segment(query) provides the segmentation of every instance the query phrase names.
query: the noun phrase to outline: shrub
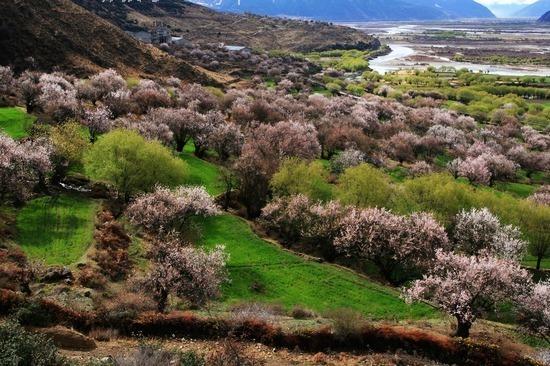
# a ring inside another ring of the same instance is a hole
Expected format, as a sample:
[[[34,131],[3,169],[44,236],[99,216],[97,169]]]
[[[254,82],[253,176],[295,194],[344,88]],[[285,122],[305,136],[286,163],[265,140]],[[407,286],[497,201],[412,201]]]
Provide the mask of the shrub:
[[[299,306],[295,306],[291,311],[291,316],[295,319],[308,319],[313,318],[317,315],[314,312],[308,309]]]
[[[206,361],[203,356],[200,355],[193,351],[187,351],[180,354],[179,355],[179,366],[206,366]]]
[[[64,360],[57,354],[57,349],[51,340],[43,335],[33,334],[24,330],[21,326],[11,321],[8,321],[0,324],[0,365],[11,366],[23,366],[27,365],[38,366],[56,366],[65,364]]]
[[[97,263],[101,269],[101,273],[107,276],[114,281],[118,281],[124,279],[128,274],[132,266],[132,263],[126,250],[120,249],[111,250],[110,248],[106,250],[98,250],[93,258]]]
[[[78,281],[82,286],[90,288],[99,290],[104,289],[107,282],[104,276],[96,270],[88,267],[84,269],[80,272],[78,277]]]
[[[95,340],[102,342],[107,342],[113,340],[117,338],[120,332],[116,329],[108,328],[93,328],[87,335]]]
[[[140,313],[153,310],[156,308],[154,301],[143,293],[123,292],[118,294],[113,298],[104,303],[102,311],[109,322],[122,321],[126,319],[133,319]]]
[[[224,339],[224,341],[220,350],[217,351],[208,357],[208,365],[213,366],[252,366],[256,364],[254,361],[244,354],[244,348],[242,344],[230,338]]]
[[[14,318],[19,323],[26,326],[28,325],[42,327],[49,326],[53,320],[52,315],[38,302],[32,301],[25,304],[18,309],[14,314]]]
[[[333,324],[333,329],[335,333],[338,337],[345,338],[356,335],[360,334],[367,324],[366,320],[362,314],[352,309],[346,308],[339,308],[327,312],[324,316],[332,320]]]
[[[151,191],[157,183],[172,187],[184,182],[187,169],[186,164],[180,159],[173,156],[170,150],[157,141],[147,141],[136,132],[123,130],[116,130],[103,136],[85,155],[85,165],[86,171],[92,178],[107,181],[114,185],[120,196],[126,203],[134,194]]]

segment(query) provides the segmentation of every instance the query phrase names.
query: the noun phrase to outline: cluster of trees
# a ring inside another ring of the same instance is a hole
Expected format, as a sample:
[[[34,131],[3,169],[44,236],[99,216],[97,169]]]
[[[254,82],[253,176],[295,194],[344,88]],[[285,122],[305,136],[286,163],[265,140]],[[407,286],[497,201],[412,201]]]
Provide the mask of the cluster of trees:
[[[477,185],[490,185],[499,180],[514,180],[520,168],[531,174],[550,171],[549,136],[521,124],[506,113],[495,117],[495,125],[479,126],[473,118],[437,108],[432,102],[415,108],[393,100],[370,96],[357,100],[347,97],[326,97],[303,93],[287,94],[301,80],[289,71],[278,90],[230,90],[226,94],[172,78],[161,84],[151,80],[126,80],[110,69],[83,81],[61,74],[24,73],[17,79],[8,68],[0,69],[0,94],[18,97],[46,123],[35,126],[29,139],[19,142],[0,134],[0,199],[25,200],[33,190],[46,187],[47,180],[60,181],[71,166],[82,164],[89,177],[111,183],[128,206],[127,215],[132,222],[157,238],[152,255],[154,266],[146,284],[154,292],[160,312],[164,310],[171,292],[199,306],[218,295],[220,286],[225,280],[227,256],[221,247],[207,253],[187,243],[185,235],[194,216],[216,215],[219,210],[204,189],[180,187],[186,180],[187,165],[176,155],[192,143],[197,156],[208,156],[227,166],[237,177],[238,198],[251,218],[261,215],[265,225],[291,243],[305,242],[329,260],[341,259],[353,264],[374,263],[386,279],[396,285],[414,279],[406,298],[431,300],[458,319],[457,335],[466,336],[473,321],[505,299],[517,300],[519,317],[528,328],[547,335],[547,314],[540,304],[546,301],[548,283],[534,284],[517,263],[525,252],[528,239],[539,260],[548,253],[548,189],[542,189],[529,200],[517,200],[471,186],[446,174],[430,174],[442,168],[436,163],[443,157],[454,177],[465,177]],[[380,168],[400,166],[407,166],[415,177],[398,186],[392,183]],[[467,92],[456,96],[467,103]],[[319,160],[330,159],[330,170]]]
[[[284,80],[289,81],[294,84],[293,89],[298,90],[304,89],[307,84],[307,78],[315,73],[319,71],[319,67],[307,61],[299,55],[282,52],[265,52],[257,50],[251,51],[247,48],[237,51],[227,49],[217,44],[186,44],[172,45],[167,51],[178,57],[211,70],[227,70],[242,75],[253,75],[253,80],[258,81],[265,79],[279,83]]]
[[[309,96],[305,93],[294,95],[287,94],[290,84],[279,91],[255,90],[232,90],[222,95],[193,84],[183,85],[177,78],[166,80],[164,86],[151,80],[126,81],[113,70],[104,71],[86,80],[77,80],[61,73],[41,74],[26,72],[16,79],[8,68],[2,70],[2,90],[16,91],[29,109],[41,112],[57,125],[73,120],[87,128],[90,142],[95,145],[99,135],[115,129],[133,130],[148,140],[155,140],[179,152],[192,141],[196,154],[201,157],[209,150],[215,151],[221,161],[231,164],[239,176],[241,197],[252,217],[257,215],[271,192],[269,182],[285,158],[296,157],[310,160],[335,157],[333,171],[337,172],[359,162],[370,162],[380,167],[389,166],[395,161],[410,167],[412,175],[419,176],[438,169],[436,158],[443,156],[451,161],[448,168],[455,177],[463,176],[476,184],[491,184],[498,180],[515,180],[518,169],[524,169],[530,175],[538,171],[548,171],[550,166],[547,135],[519,124],[517,120],[502,117],[499,125],[479,127],[472,118],[433,107],[410,108],[398,102],[371,96],[359,101],[346,97],[327,98],[319,95]],[[98,167],[88,170],[94,177],[113,181],[126,197],[144,190],[144,186],[125,189],[117,178],[94,172]],[[299,72],[287,74],[289,82],[298,81]],[[87,162],[102,161],[101,156],[94,154]],[[59,167],[72,161],[65,157]],[[55,169],[57,175],[62,175],[62,169]],[[159,182],[170,185],[168,181]]]
[[[503,115],[508,121],[520,121],[527,124],[539,125],[543,128],[548,126],[549,111],[540,104],[528,102],[534,99],[545,100],[549,98],[548,88],[541,87],[546,81],[543,77],[538,80],[528,77],[509,77],[476,73],[472,73],[466,70],[456,70],[452,68],[429,68],[425,71],[416,71],[408,74],[398,73],[390,73],[382,76],[375,72],[366,72],[362,75],[364,80],[356,85],[364,90],[395,98],[409,105],[420,106],[428,104],[445,104],[452,109],[471,116],[480,122],[501,123]]]
[[[262,221],[267,229],[274,231],[289,243],[306,243],[329,260],[334,260],[339,256],[345,256],[351,266],[366,261],[375,264],[385,278],[394,284],[400,284],[413,279],[412,285],[404,291],[407,300],[430,300],[458,320],[456,336],[467,337],[471,326],[478,317],[494,310],[498,304],[508,301],[514,301],[522,323],[531,330],[548,338],[548,307],[539,305],[548,298],[548,284],[543,282],[535,284],[527,271],[521,268],[519,263],[525,252],[527,244],[516,227],[502,224],[487,208],[462,211],[454,218],[452,228],[447,232],[430,213],[420,212],[405,216],[397,215],[386,209],[345,206],[335,201],[324,203],[312,200],[302,195],[274,199],[262,211]]]

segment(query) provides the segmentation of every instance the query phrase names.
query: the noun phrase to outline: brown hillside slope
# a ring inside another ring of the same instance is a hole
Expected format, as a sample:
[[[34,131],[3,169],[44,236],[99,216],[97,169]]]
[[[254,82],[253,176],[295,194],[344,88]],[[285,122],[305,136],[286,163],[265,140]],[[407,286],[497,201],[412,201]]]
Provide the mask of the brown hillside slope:
[[[27,58],[32,56],[38,68],[48,71],[58,67],[62,70],[83,76],[104,68],[117,68],[121,73],[143,76],[166,76],[173,75],[186,80],[208,82],[208,78],[189,64],[174,58],[152,47],[140,43],[115,26],[68,0],[12,0],[3,2],[0,14],[0,65],[11,65],[18,71],[30,66]]]
[[[242,15],[218,12],[199,5],[182,0],[163,0],[153,4],[150,0],[139,2],[122,3],[121,1],[105,2],[94,0],[72,0],[125,30],[130,31],[149,30],[153,25],[154,21],[164,21],[172,30],[174,35],[181,36],[192,42],[199,43],[213,43],[222,42],[228,44],[239,45],[268,50],[306,51],[342,48],[376,49],[381,45],[378,40],[360,31],[346,27],[332,25],[325,23],[299,21],[250,15]]]

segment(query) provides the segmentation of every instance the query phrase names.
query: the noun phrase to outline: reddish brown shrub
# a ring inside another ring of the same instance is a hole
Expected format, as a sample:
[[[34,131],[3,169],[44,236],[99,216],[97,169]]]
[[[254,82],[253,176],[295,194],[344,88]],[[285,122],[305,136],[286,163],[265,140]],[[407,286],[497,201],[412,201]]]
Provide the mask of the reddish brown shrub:
[[[94,258],[101,269],[101,272],[112,280],[117,281],[124,279],[128,274],[132,266],[132,264],[127,251],[122,249],[114,250],[109,249],[105,250],[98,250]]]
[[[100,249],[110,249],[114,250],[121,249],[127,249],[131,243],[131,239],[126,233],[123,227],[117,222],[112,220],[104,223],[96,230],[94,237],[97,243],[97,247]]]
[[[22,291],[30,294],[29,283],[32,278],[32,272],[28,264],[25,254],[17,247],[6,248],[0,249],[0,288],[2,288],[14,291]]]
[[[23,302],[23,297],[17,293],[13,291],[4,289],[0,289],[0,314],[5,314],[9,312],[15,308]]]
[[[88,267],[79,272],[78,281],[82,286],[94,289],[104,289],[107,282],[104,276],[96,270],[92,268]]]
[[[296,319],[306,319],[313,318],[315,317],[315,313],[309,309],[303,308],[299,306],[295,306],[291,311],[291,316]]]
[[[93,328],[87,335],[97,341],[103,342],[107,342],[109,341],[117,338],[120,332],[116,329],[108,328]]]

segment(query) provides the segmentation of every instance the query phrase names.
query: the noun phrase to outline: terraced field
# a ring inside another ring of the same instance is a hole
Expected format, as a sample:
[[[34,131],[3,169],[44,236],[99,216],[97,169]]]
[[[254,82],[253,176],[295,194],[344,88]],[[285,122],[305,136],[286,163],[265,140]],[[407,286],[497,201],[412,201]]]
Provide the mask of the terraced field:
[[[331,265],[310,261],[263,240],[254,234],[246,221],[230,214],[206,219],[202,223],[202,244],[209,248],[224,243],[230,256],[228,266],[231,282],[225,286],[223,293],[225,303],[233,303],[243,301],[255,301],[280,304],[288,308],[299,305],[321,312],[326,310],[344,307],[353,308],[375,319],[414,319],[438,317],[438,313],[432,308],[426,305],[407,305],[400,299],[397,291],[373,282],[350,271]]]

